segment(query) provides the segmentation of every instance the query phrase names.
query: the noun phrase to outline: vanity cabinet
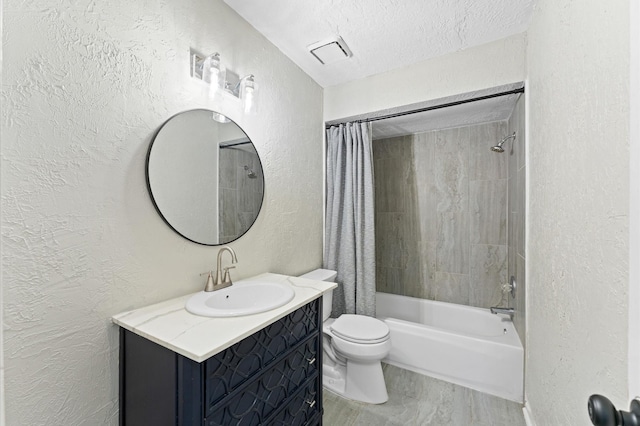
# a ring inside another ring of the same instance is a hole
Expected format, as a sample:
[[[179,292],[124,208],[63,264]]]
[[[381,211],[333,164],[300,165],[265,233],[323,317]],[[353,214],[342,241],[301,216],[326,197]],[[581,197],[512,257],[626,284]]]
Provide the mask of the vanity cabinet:
[[[120,329],[120,424],[124,426],[165,425],[284,425],[322,425],[322,419],[322,305],[322,298],[317,298],[287,315],[202,362],[196,362],[123,328]]]

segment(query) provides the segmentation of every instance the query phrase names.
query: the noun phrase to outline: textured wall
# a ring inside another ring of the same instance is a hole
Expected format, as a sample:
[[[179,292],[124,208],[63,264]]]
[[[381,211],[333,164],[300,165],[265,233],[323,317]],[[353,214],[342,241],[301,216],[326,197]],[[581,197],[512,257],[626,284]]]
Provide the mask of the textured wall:
[[[528,266],[528,353],[526,377],[526,396],[536,425],[566,425],[589,424],[586,402],[591,393],[606,393],[618,406],[627,407],[627,332],[629,157],[628,137],[629,119],[629,2],[625,0],[606,2],[595,0],[570,1],[540,0],[528,34],[529,118],[529,193],[527,262]]]
[[[187,242],[168,228],[156,213],[147,193],[144,175],[144,158],[152,136],[160,124],[179,111],[200,107],[221,108],[250,135],[264,162],[266,189],[265,203],[254,227],[233,245],[239,259],[236,279],[267,271],[295,274],[320,266],[322,253],[322,89],[219,0],[152,1],[10,0],[4,2],[2,112],[2,248],[7,424],[12,425],[88,425],[117,424],[118,396],[117,330],[108,319],[115,313],[199,290],[205,283],[198,274],[215,266],[216,249]],[[256,117],[242,117],[231,104],[217,105],[203,95],[199,83],[189,77],[189,47],[206,52],[220,51],[229,68],[241,74],[254,73],[260,86],[260,112]]]
[[[373,146],[375,166],[376,200],[376,286],[378,291],[486,308],[504,303],[500,285],[507,281],[507,156],[491,152],[490,148],[506,135],[506,122],[495,122],[374,141]]]
[[[640,168],[633,166],[640,164],[640,13],[640,2],[631,2],[630,3],[630,71],[631,75],[630,82],[630,157],[631,168],[630,173],[631,190],[630,197],[630,246],[629,335],[634,336],[640,336]],[[629,395],[640,395],[640,339],[629,339]]]
[[[525,57],[526,39],[524,33],[475,47],[348,83],[326,88],[324,94],[324,120],[328,121],[411,104],[522,81],[525,79]]]
[[[521,95],[508,122],[508,135],[516,134],[516,139],[507,141],[503,155],[508,155],[508,219],[508,235],[507,239],[508,251],[508,267],[507,280],[513,275],[516,279],[517,290],[515,300],[509,296],[509,304],[515,309],[514,324],[523,346],[526,344],[526,285],[525,278],[526,264],[525,260],[526,202],[526,159],[525,96]]]

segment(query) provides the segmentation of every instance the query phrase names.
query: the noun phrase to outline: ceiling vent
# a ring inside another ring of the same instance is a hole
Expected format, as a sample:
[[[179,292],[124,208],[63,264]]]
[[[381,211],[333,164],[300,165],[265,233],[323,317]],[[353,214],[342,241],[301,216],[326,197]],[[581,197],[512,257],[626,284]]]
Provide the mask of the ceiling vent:
[[[307,47],[310,52],[318,61],[324,65],[336,62],[351,57],[352,54],[345,42],[341,37],[338,37],[318,42],[312,44]]]

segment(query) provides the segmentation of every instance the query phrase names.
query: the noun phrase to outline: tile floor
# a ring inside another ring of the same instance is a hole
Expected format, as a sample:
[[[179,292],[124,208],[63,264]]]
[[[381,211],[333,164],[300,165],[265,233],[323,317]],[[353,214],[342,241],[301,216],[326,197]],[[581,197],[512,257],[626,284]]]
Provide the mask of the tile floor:
[[[426,425],[441,426],[525,426],[521,405],[517,403],[408,371],[391,365],[382,364],[389,395],[388,403],[378,405],[370,405],[347,400],[325,390],[323,394],[324,413],[323,424],[327,426],[380,426],[385,425],[393,426]]]

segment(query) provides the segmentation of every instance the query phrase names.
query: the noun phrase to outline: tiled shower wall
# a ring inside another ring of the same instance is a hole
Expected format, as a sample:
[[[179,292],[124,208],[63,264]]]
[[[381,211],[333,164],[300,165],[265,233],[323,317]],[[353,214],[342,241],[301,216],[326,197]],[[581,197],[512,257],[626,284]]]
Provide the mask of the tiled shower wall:
[[[246,150],[238,148],[227,148],[219,150],[219,237],[221,242],[227,242],[235,240],[247,231],[257,217],[263,199],[263,174],[260,161],[254,147]],[[250,171],[254,172],[255,178],[250,177]],[[246,165],[249,170],[244,170]]]
[[[516,138],[505,152],[509,154],[508,169],[508,276],[515,276],[517,285],[516,298],[509,301],[515,309],[514,324],[524,347],[525,344],[525,316],[526,312],[525,293],[525,207],[526,183],[525,150],[525,117],[524,96],[520,96],[515,108],[508,122],[508,134],[516,133]]]
[[[491,152],[490,148],[507,134],[507,122],[503,121],[373,141],[376,209],[376,256],[377,268],[376,287],[378,291],[486,308],[504,303],[501,287],[507,280],[507,211],[508,155]]]

